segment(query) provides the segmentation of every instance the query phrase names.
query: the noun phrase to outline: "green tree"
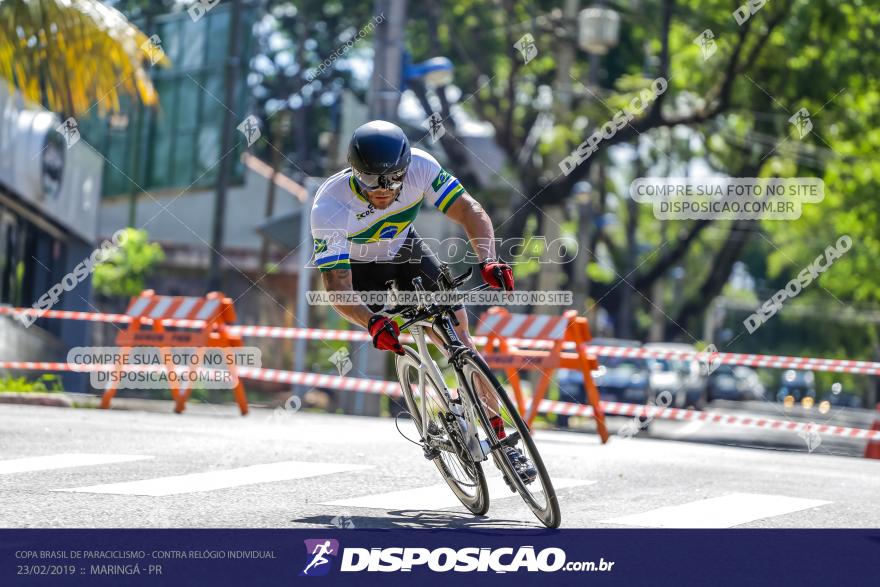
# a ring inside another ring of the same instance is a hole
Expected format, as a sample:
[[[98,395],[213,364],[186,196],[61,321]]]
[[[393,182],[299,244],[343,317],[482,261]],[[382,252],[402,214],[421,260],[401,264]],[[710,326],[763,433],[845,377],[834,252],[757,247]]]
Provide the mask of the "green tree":
[[[840,273],[852,275],[836,284],[843,299],[876,301],[880,288],[871,268],[877,247],[878,165],[867,157],[876,147],[878,72],[878,46],[878,14],[865,3],[795,0],[767,3],[740,25],[731,14],[737,3],[724,0],[645,0],[636,4],[608,2],[621,13],[621,42],[603,58],[591,77],[588,57],[576,47],[575,25],[550,1],[505,0],[499,4],[452,0],[417,6],[407,37],[416,59],[442,53],[456,59],[455,85],[461,88],[460,108],[493,126],[496,144],[507,153],[509,166],[500,171],[511,190],[496,201],[503,237],[524,235],[531,217],[536,235],[545,233],[543,209],[570,199],[574,184],[590,176],[590,168],[602,160],[608,169],[597,188],[597,212],[613,211],[619,221],[596,228],[588,242],[582,239],[591,218],[571,216],[586,248],[594,252],[598,243],[610,252],[612,279],[591,284],[590,295],[615,317],[621,333],[644,337],[656,284],[680,266],[687,276],[664,318],[666,337],[691,341],[710,302],[721,293],[735,263],[754,247],[773,258],[781,247],[794,261],[777,262],[778,271],[788,272],[809,255],[793,255],[806,237],[830,243],[846,230],[863,249],[841,261]],[[730,177],[823,177],[828,187],[825,203],[809,207],[800,221],[657,221],[648,207],[633,205],[627,198],[629,180],[638,175],[679,175],[695,159]],[[600,144],[599,151],[567,175],[560,173],[559,162],[654,78],[667,78],[669,87],[639,117]],[[417,87],[424,103],[447,119],[445,144],[457,142],[452,94],[444,87],[431,92]],[[813,113],[814,132],[800,140],[789,118],[802,107]],[[638,157],[628,170],[608,157],[609,149],[626,143]],[[513,46],[526,33],[533,35],[538,56],[526,63]],[[707,29],[712,31],[717,51],[707,59],[696,40]],[[576,56],[568,71],[560,70],[560,53],[568,45]],[[598,79],[598,87],[588,87],[590,78]]]
[[[149,39],[116,10],[95,0],[1,0],[0,5],[0,75],[20,91],[26,99],[42,104],[54,111],[74,115],[85,113],[95,107],[102,113],[119,110],[120,94],[136,96],[146,105],[154,105],[159,100],[144,66],[152,54],[143,48],[149,45]]]
[[[288,0],[270,0],[266,7],[266,13],[257,27],[258,54],[252,61],[250,72],[256,106],[256,114],[263,122],[263,128],[270,130],[264,140],[255,146],[259,155],[268,162],[282,157],[281,165],[286,165],[295,176],[308,175],[320,176],[326,173],[325,145],[320,142],[321,135],[337,124],[343,88],[363,97],[365,89],[359,86],[351,68],[351,58],[357,56],[364,60],[364,52],[370,50],[373,26],[372,19],[371,3],[337,0],[306,0],[295,2]],[[289,116],[289,133],[281,137],[281,118]]]
[[[128,297],[139,294],[144,288],[146,279],[156,266],[164,260],[164,253],[159,243],[150,243],[146,231],[126,227],[124,240],[121,245],[113,251],[109,258],[95,267],[93,278],[93,287],[98,294],[106,296]]]

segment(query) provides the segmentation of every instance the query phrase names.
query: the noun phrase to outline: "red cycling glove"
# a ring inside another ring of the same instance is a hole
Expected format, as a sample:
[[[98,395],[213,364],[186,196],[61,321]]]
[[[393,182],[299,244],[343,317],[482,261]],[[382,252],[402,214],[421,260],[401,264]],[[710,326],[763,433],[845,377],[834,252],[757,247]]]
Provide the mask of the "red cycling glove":
[[[401,355],[405,355],[399,340],[400,329],[396,323],[386,317],[377,314],[372,316],[368,323],[368,330],[372,338],[374,346],[378,349],[383,350],[389,350]]]
[[[482,277],[487,284],[493,287],[510,291],[514,290],[514,281],[512,269],[508,264],[490,259],[480,263],[480,269]],[[500,271],[500,279],[498,274]]]

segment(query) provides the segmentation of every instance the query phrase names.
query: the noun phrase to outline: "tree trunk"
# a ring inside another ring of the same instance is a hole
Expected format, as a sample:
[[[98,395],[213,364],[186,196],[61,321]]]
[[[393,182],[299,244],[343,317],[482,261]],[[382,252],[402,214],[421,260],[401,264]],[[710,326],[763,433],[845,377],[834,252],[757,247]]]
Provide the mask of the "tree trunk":
[[[625,230],[626,240],[625,263],[621,271],[622,275],[620,281],[623,282],[618,288],[620,299],[616,329],[616,336],[629,339],[634,337],[634,315],[635,309],[633,301],[633,297],[636,293],[631,285],[630,279],[636,268],[638,256],[638,247],[637,232],[639,208],[640,204],[632,198],[626,198],[627,216]],[[645,172],[640,160],[636,164],[636,176],[641,177]]]
[[[734,221],[723,245],[710,262],[711,270],[698,291],[683,305],[676,318],[674,323],[667,324],[666,339],[680,338],[692,342],[699,338],[691,333],[695,331],[695,326],[704,315],[706,309],[715,297],[719,295],[728,279],[734,264],[739,258],[744,248],[760,227],[759,221],[738,219]]]

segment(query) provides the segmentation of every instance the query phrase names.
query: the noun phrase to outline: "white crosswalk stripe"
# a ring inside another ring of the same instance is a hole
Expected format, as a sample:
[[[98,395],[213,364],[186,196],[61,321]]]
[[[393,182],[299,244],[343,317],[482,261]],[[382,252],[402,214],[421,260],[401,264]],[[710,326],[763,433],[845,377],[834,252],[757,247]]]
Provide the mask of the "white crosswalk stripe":
[[[195,473],[125,482],[52,490],[62,492],[94,493],[130,495],[162,496],[210,491],[255,484],[300,479],[371,468],[364,465],[285,461],[224,470]]]
[[[4,460],[0,461],[0,475],[50,470],[129,462],[155,458],[148,455],[93,454],[81,453],[61,453],[41,456]]]
[[[392,510],[403,509],[440,509],[462,506],[446,483],[439,484],[425,487],[362,496],[327,502],[321,504],[334,506]],[[487,483],[491,500],[498,500],[510,497],[519,496],[509,490],[502,477],[488,477]],[[592,485],[595,481],[571,479],[553,479],[554,488],[558,491],[565,488]]]
[[[800,498],[778,495],[735,493],[724,496],[701,500],[673,506],[667,506],[644,512],[606,520],[601,523],[658,528],[729,528],[761,519],[783,515],[832,503],[827,501]]]
[[[297,480],[368,469],[369,465],[284,461],[223,470],[217,470],[87,486],[51,489],[56,492],[153,496],[163,496],[213,491],[264,483]],[[750,493],[733,493],[726,495],[658,508],[603,520],[598,523],[651,528],[726,528],[824,506],[833,502],[782,495]],[[338,507],[389,510],[436,510],[462,507],[446,483],[438,483],[433,485],[323,501],[321,505]],[[156,458],[149,455],[86,453],[61,453],[57,454],[0,460],[0,475],[119,464]],[[518,498],[498,475],[486,478],[492,502],[512,497]],[[553,479],[556,491],[593,485],[595,481],[564,478]]]
[[[704,428],[706,425],[706,421],[692,421],[677,429],[676,429],[669,433],[669,436],[676,439],[690,436]]]

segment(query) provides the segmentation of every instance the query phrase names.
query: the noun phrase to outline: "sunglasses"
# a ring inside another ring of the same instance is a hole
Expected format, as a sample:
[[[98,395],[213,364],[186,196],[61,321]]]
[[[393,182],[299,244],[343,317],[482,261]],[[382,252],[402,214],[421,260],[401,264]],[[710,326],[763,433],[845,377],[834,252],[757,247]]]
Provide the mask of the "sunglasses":
[[[390,175],[364,174],[354,169],[352,171],[354,176],[363,189],[369,190],[373,190],[381,188],[395,190],[400,188],[406,173],[405,171],[397,172],[396,174]]]

